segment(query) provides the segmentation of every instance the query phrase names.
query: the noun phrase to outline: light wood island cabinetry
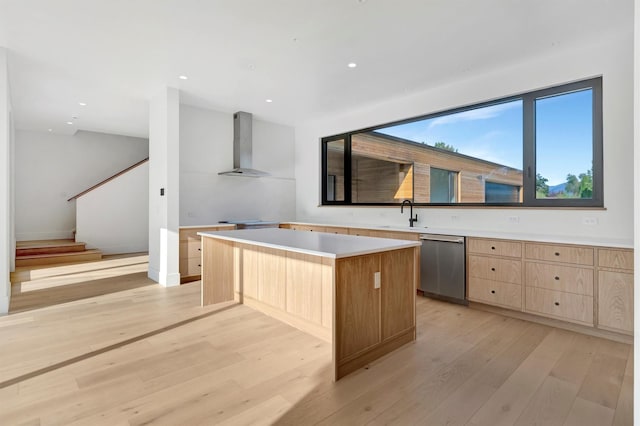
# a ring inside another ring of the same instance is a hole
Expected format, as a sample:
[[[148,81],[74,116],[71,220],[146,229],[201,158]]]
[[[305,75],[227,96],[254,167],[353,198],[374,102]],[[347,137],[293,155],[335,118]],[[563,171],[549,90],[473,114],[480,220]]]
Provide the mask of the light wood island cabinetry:
[[[308,232],[302,233],[284,229],[256,229],[258,230],[203,233],[202,305],[234,300],[245,304],[331,343],[333,347],[333,373],[336,380],[389,352],[415,339],[415,291],[419,265],[416,259],[419,252],[419,242],[364,238],[320,232]]]

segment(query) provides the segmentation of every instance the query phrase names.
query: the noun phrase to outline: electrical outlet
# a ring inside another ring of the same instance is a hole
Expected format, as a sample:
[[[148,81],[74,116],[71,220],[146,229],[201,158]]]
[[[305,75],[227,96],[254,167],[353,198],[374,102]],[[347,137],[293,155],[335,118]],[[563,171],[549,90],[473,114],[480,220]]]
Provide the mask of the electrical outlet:
[[[380,272],[375,272],[374,275],[374,288],[376,289],[380,289],[381,284],[380,279]]]
[[[592,226],[594,226],[598,224],[598,219],[594,217],[583,217],[582,222],[583,225]]]
[[[520,217],[518,216],[509,216],[508,218],[508,222],[511,223],[515,224],[520,222]]]
[[[195,213],[190,211],[188,212],[187,213],[187,217],[193,218],[194,216],[195,218]]]
[[[451,221],[454,222],[458,222],[459,220],[459,216],[455,215],[452,215],[451,217]]]

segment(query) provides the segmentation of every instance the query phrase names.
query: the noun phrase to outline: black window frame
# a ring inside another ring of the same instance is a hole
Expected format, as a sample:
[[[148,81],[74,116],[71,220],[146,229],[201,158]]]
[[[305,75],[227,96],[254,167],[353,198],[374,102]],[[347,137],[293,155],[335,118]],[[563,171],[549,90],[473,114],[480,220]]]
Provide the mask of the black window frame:
[[[557,208],[604,208],[603,180],[603,119],[602,96],[602,76],[537,90],[489,101],[446,110],[401,120],[321,138],[321,205],[378,206],[392,205],[396,206],[401,203],[353,203],[351,196],[351,137],[355,134],[375,131],[380,129],[443,116],[514,101],[521,100],[523,108],[523,178],[522,191],[523,201],[515,203],[430,203],[418,202],[414,205],[424,207],[436,207],[440,206],[461,208],[470,207],[514,207],[521,208],[534,207]],[[572,198],[536,199],[535,103],[537,99],[579,91],[592,89],[592,152],[593,166],[592,170],[593,188],[592,197],[588,199]],[[338,140],[344,140],[344,192],[345,196],[343,201],[328,201],[326,180],[327,172],[327,143]]]

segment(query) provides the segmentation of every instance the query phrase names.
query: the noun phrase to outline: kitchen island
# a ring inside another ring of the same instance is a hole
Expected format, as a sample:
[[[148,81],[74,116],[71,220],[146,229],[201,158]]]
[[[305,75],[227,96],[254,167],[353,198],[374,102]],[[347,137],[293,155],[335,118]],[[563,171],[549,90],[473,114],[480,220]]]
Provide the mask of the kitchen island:
[[[415,291],[419,270],[419,242],[314,232],[306,233],[283,229],[254,229],[210,233],[202,232],[202,306],[232,300],[245,304],[331,343],[334,379],[338,379],[378,358],[415,339]]]

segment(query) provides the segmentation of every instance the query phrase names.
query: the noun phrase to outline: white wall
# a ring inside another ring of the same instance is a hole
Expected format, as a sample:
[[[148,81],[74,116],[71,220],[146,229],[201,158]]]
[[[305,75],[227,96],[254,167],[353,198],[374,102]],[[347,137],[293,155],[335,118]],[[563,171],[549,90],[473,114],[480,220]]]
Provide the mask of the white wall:
[[[634,210],[635,221],[634,238],[634,265],[640,265],[640,0],[635,0],[634,19],[635,17],[634,36],[634,70],[634,111],[634,158],[635,169],[634,190],[635,199]],[[634,305],[636,308],[634,311],[634,330],[640,330],[640,290],[640,273],[634,273]],[[634,408],[640,407],[640,369],[634,368]],[[640,332],[636,331],[634,335],[634,365],[637,366],[640,362]],[[639,419],[637,413],[635,419]]]
[[[14,248],[12,238],[13,231],[12,216],[12,202],[11,198],[13,177],[11,173],[12,167],[12,137],[11,110],[7,62],[7,50],[0,47],[0,315],[8,313],[11,291],[10,277],[12,252]]]
[[[66,200],[148,156],[148,139],[81,131],[72,136],[59,135],[42,132],[27,131],[17,129],[16,134],[15,174],[16,192],[16,239],[21,240],[72,238],[72,232],[75,227],[75,203]]]
[[[90,192],[76,199],[76,225],[77,229],[76,240],[88,243],[86,248],[99,249],[105,254],[113,254],[143,252],[148,251],[149,236],[148,215],[149,166],[147,162],[110,181]]]
[[[179,90],[166,87],[150,100],[149,131],[149,185],[148,189],[149,199],[148,211],[149,237],[149,262],[148,277],[164,286],[175,286],[180,284],[180,277],[178,269],[179,249],[179,237],[178,233],[179,221],[179,158],[180,154],[179,141]],[[159,192],[164,188],[164,196]]]
[[[254,178],[227,176],[219,176],[218,172],[227,171],[233,168],[233,115],[185,105],[180,105],[180,225],[213,224],[225,219],[256,219],[283,221],[295,219],[294,140],[294,131],[292,127],[272,123],[253,118],[253,168],[271,173],[270,177]]]
[[[585,236],[619,239],[631,243],[633,228],[633,194],[631,190],[633,179],[633,94],[633,32],[631,26],[604,38],[597,44],[567,47],[563,50],[556,46],[548,55],[532,58],[525,63],[518,63],[427,91],[396,99],[341,115],[319,119],[296,128],[297,219],[310,221],[407,225],[408,214],[401,215],[398,208],[317,207],[320,202],[320,138],[348,131],[480,102],[599,75],[603,75],[604,143],[604,193],[606,210],[563,210],[448,208],[420,208],[418,226],[459,229],[479,229],[559,236]],[[582,225],[583,216],[598,218],[597,226]],[[509,223],[509,216],[519,216],[520,223]]]

